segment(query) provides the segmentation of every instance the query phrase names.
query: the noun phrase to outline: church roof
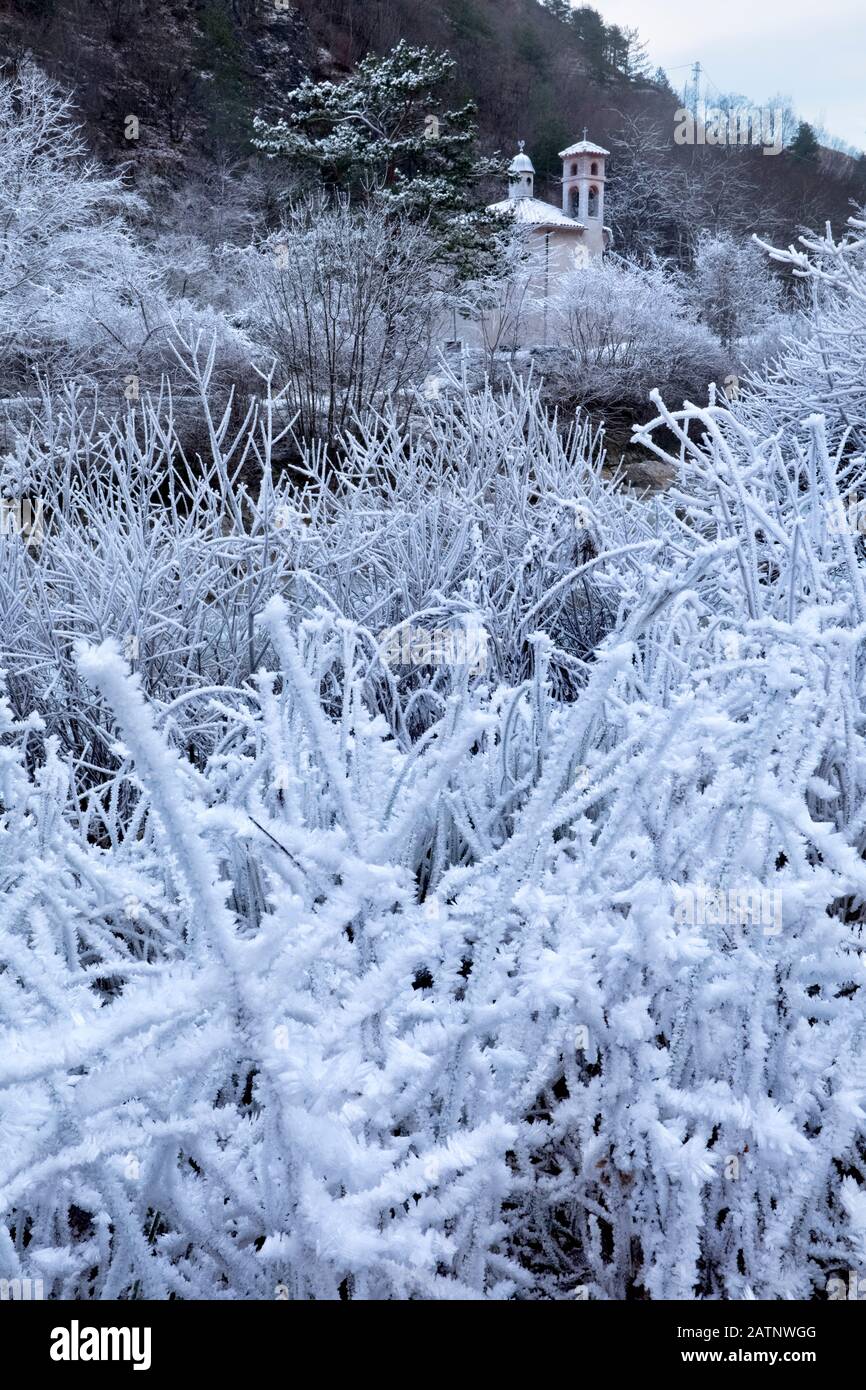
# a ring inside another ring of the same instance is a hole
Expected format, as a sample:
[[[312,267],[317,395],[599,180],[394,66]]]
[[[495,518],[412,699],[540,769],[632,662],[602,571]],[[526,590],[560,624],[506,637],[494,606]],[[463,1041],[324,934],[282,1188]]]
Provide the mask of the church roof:
[[[584,154],[593,154],[601,156],[606,156],[610,154],[610,151],[585,139],[580,141],[559,152],[559,158],[567,158],[575,155]]]
[[[515,199],[509,199],[490,205],[488,210],[495,213],[512,213],[519,224],[539,228],[549,228],[580,233],[585,230],[585,225],[570,217],[558,208],[534,197],[523,197]]]

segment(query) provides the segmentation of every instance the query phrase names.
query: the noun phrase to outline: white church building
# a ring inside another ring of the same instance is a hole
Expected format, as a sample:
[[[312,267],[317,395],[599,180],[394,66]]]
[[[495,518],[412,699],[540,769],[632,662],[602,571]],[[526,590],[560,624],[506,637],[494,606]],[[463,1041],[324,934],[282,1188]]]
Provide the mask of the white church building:
[[[563,162],[561,208],[534,196],[535,169],[521,142],[509,169],[508,197],[489,206],[489,211],[511,218],[521,231],[525,231],[531,246],[533,270],[518,301],[512,289],[497,309],[486,314],[482,322],[467,330],[470,341],[481,338],[488,350],[495,346],[528,348],[555,345],[556,332],[551,307],[566,275],[601,260],[612,241],[610,229],[604,225],[606,162],[609,151],[587,139],[585,130],[583,139],[558,153]]]
[[[570,269],[601,257],[610,243],[610,229],[604,226],[605,162],[610,152],[586,139],[586,131],[584,138],[558,153],[563,162],[561,210],[534,196],[535,169],[521,142],[518,153],[510,164],[508,199],[490,205],[490,211],[513,216],[519,225],[549,241],[557,266]]]

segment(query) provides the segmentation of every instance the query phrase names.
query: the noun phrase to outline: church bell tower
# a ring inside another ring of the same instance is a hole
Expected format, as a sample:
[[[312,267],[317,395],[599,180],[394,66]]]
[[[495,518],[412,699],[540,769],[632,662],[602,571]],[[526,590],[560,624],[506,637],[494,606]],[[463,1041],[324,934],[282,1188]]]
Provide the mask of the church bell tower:
[[[610,152],[588,140],[585,127],[584,138],[561,152],[559,157],[563,160],[562,195],[562,208],[565,213],[586,225],[588,231],[597,227],[600,234],[603,227],[606,159]]]

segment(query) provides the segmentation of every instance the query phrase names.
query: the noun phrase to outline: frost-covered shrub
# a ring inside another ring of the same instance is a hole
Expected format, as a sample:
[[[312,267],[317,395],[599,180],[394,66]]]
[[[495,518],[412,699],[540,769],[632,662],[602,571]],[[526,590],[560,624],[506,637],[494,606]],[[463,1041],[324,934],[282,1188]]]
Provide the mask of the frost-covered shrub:
[[[837,240],[828,224],[823,235],[803,235],[798,244],[784,251],[759,243],[777,261],[790,268],[803,287],[803,307],[794,328],[771,367],[757,376],[749,391],[749,412],[757,429],[765,433],[782,426],[792,428],[809,413],[823,413],[832,443],[838,442],[847,432],[852,447],[861,453],[866,445],[866,390],[863,367],[866,356],[866,221],[862,213],[849,220],[849,231]]]
[[[207,754],[217,727],[207,703],[216,686],[231,701],[266,657],[268,641],[255,633],[253,621],[273,594],[283,595],[296,622],[318,606],[363,628],[368,652],[379,653],[368,674],[369,696],[402,738],[437,717],[460,674],[449,661],[422,660],[424,637],[472,625],[485,646],[483,668],[472,680],[519,682],[531,671],[531,634],[543,626],[554,640],[550,668],[557,690],[568,696],[585,682],[585,662],[613,620],[622,576],[638,569],[651,538],[646,509],[611,491],[602,476],[599,440],[584,426],[565,439],[540,408],[537,393],[516,382],[506,397],[461,388],[422,405],[409,432],[400,428],[395,411],[368,415],[346,439],[336,461],[311,448],[292,476],[275,474],[285,393],[270,393],[235,426],[212,411],[208,390],[213,363],[192,345],[182,357],[197,404],[205,455],[188,458],[170,400],[143,400],[116,419],[102,418],[74,392],[49,400],[0,466],[3,496],[40,498],[44,522],[39,549],[5,546],[0,553],[0,634],[11,704],[21,718],[37,706],[65,749],[79,750],[83,720],[92,743],[87,759],[101,765],[106,745],[71,655],[75,639],[118,640],[152,699],[172,709],[171,720],[198,757]],[[616,573],[603,557],[608,550],[623,555]]]
[[[276,361],[286,388],[286,405],[300,437],[333,440],[353,423],[356,416],[406,392],[412,397],[433,351],[434,333],[442,314],[441,272],[434,243],[422,226],[394,217],[377,204],[358,207],[319,198],[293,205],[277,232],[237,255],[237,267],[246,300],[239,321],[266,361]]]
[[[171,339],[178,329],[188,338],[200,334],[216,344],[218,366],[223,379],[238,379],[245,371],[249,348],[241,333],[204,301],[196,303],[185,291],[189,275],[176,287],[171,254],[181,257],[186,248],[167,238],[148,249],[139,223],[146,221],[149,211],[141,198],[129,192],[121,176],[105,174],[90,158],[73,116],[72,101],[28,59],[14,67],[0,68],[0,347],[0,394],[35,390],[36,379],[107,385],[117,397],[158,385],[162,374],[175,365]]]
[[[703,233],[696,243],[692,272],[683,279],[683,292],[686,303],[700,320],[715,333],[726,351],[746,339],[766,334],[782,312],[781,286],[769,267],[766,258],[753,242],[740,240],[727,233],[715,234]]]
[[[43,547],[4,544],[2,644],[14,700],[3,704],[0,752],[0,1251],[7,1276],[40,1278],[57,1298],[566,1298],[783,1298],[810,1296],[863,1259],[864,1053],[862,962],[866,780],[862,713],[866,600],[856,537],[837,524],[838,467],[818,418],[794,434],[761,438],[721,406],[660,413],[642,436],[679,474],[672,493],[643,506],[594,485],[591,458],[557,453],[533,398],[433,403],[414,444],[385,421],[357,441],[327,504],[314,474],[304,495],[270,479],[273,411],[266,400],[237,438],[215,421],[199,493],[181,471],[165,482],[173,436],[158,415],[90,430],[68,405],[18,448],[52,498]],[[384,675],[379,629],[439,587],[443,613],[473,604],[512,648],[486,670]],[[590,574],[605,614],[582,658],[561,646],[559,597]],[[591,569],[574,576],[573,531],[556,572],[559,518],[581,505],[594,536]],[[393,480],[378,519],[373,502],[399,452],[409,477]],[[439,430],[453,462],[440,491],[432,485]],[[254,457],[267,465],[257,492],[232,479]],[[130,612],[143,621],[144,647],[119,647]],[[446,506],[448,485],[466,516],[464,537]],[[563,692],[565,657],[579,670]],[[541,593],[525,577],[546,566]]]
[[[555,400],[586,406],[611,423],[624,417],[628,429],[634,419],[643,419],[649,390],[660,387],[667,398],[706,400],[709,383],[724,380],[730,361],[711,331],[691,316],[679,282],[660,265],[643,267],[614,259],[579,269],[564,278],[552,308],[551,340],[562,346],[545,371],[545,387]]]

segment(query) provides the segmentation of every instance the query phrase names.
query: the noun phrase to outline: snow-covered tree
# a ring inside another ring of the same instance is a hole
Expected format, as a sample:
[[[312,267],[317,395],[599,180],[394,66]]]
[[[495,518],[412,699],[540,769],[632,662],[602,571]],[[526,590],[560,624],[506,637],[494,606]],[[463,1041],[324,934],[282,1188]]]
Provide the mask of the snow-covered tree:
[[[759,243],[773,259],[789,269],[803,288],[803,307],[795,327],[772,366],[754,381],[749,403],[761,428],[791,427],[807,414],[820,412],[825,418],[830,439],[835,443],[846,434],[857,451],[866,448],[866,397],[864,393],[862,364],[866,357],[866,217],[862,212],[850,220],[848,233],[837,239],[828,224],[823,235],[806,235],[786,250]]]
[[[457,64],[450,55],[400,42],[386,57],[367,57],[350,76],[340,83],[306,81],[286,95],[287,115],[272,125],[256,119],[257,145],[270,156],[281,155],[315,172],[329,191],[338,190],[377,199],[404,217],[427,220],[440,242],[442,251],[463,277],[477,271],[486,261],[486,235],[493,223],[489,216],[473,207],[473,195],[482,179],[505,176],[502,162],[480,157],[476,148],[477,130],[473,103],[451,110],[442,107]]]
[[[382,403],[387,396],[412,395],[433,353],[434,330],[440,324],[443,306],[442,275],[436,251],[425,228],[406,219],[394,217],[374,203],[355,209],[345,200],[330,201],[321,196],[295,205],[279,230],[238,257],[242,283],[248,287],[242,321],[267,358],[278,361],[282,381],[287,383],[286,403],[300,436],[311,439],[317,432],[330,441],[358,415]]]
[[[653,256],[675,250],[677,241],[677,223],[681,221],[685,192],[684,174],[670,166],[671,134],[655,120],[640,116],[626,116],[620,134],[614,138],[610,172],[611,181],[610,214],[615,245],[620,254],[641,261],[651,260]]]
[[[697,317],[717,335],[725,349],[729,349],[741,340],[767,331],[782,312],[782,296],[780,284],[769,268],[766,258],[753,242],[739,240],[731,235],[704,233],[697,242],[692,273],[685,279],[685,297]]]
[[[86,155],[84,141],[74,121],[72,101],[29,60],[0,72],[0,370],[9,392],[26,384],[32,390],[36,375],[105,383],[121,394],[133,380],[137,391],[159,383],[160,373],[172,360],[171,341],[175,324],[217,338],[226,367],[242,370],[241,342],[218,312],[171,292],[168,264],[171,239],[149,252],[132,223],[146,211],[141,199],[127,191],[121,176],[104,174]]]
[[[28,60],[0,72],[0,297],[2,354],[6,361],[28,355],[46,334],[61,339],[65,317],[74,314],[70,301],[123,279],[117,268],[132,252],[124,215],[136,203],[117,176],[104,176],[86,156],[82,138],[73,121],[71,100]]]

